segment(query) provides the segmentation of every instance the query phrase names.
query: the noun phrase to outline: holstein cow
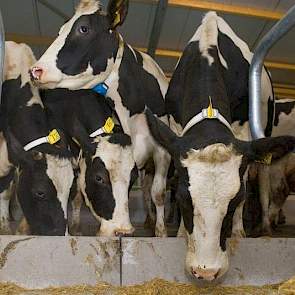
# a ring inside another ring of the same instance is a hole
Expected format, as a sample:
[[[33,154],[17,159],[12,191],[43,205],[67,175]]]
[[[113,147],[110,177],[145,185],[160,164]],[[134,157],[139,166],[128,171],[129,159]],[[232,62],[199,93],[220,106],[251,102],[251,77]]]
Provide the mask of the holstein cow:
[[[105,236],[124,235],[133,233],[134,229],[130,222],[128,203],[128,195],[129,189],[135,181],[137,171],[133,157],[130,137],[121,131],[117,131],[112,118],[113,111],[104,98],[90,90],[83,90],[71,91],[64,89],[57,89],[53,90],[46,90],[43,96],[43,100],[46,108],[57,125],[64,130],[67,135],[79,143],[83,152],[79,160],[80,171],[78,178],[78,190],[81,190],[88,206],[93,214],[101,224],[98,235]]]
[[[174,161],[179,177],[177,196],[185,227],[188,247],[186,259],[187,271],[198,279],[213,280],[223,275],[228,269],[228,257],[226,249],[226,238],[231,232],[233,224],[238,227],[233,230],[242,231],[241,214],[241,206],[245,197],[244,177],[247,171],[247,167],[250,162],[263,158],[270,153],[274,159],[279,158],[295,146],[295,138],[289,137],[267,138],[250,142],[239,140],[235,134],[235,129],[239,123],[238,105],[247,104],[248,92],[247,84],[249,63],[247,59],[251,54],[246,44],[238,38],[226,23],[214,13],[210,12],[205,16],[201,25],[194,36],[186,47],[172,77],[166,97],[166,101],[168,110],[176,122],[180,124],[182,132],[179,137],[148,110],[146,112],[148,123],[152,134],[158,143],[168,150]],[[246,113],[242,120],[247,121]]]
[[[32,79],[42,88],[67,88],[72,90],[83,89],[92,89],[109,97],[113,102],[121,124],[125,133],[131,137],[134,158],[138,168],[142,169],[149,158],[153,158],[155,165],[155,175],[151,189],[151,195],[156,207],[157,216],[155,232],[157,236],[166,236],[166,231],[164,221],[164,204],[166,181],[170,160],[169,154],[155,142],[149,131],[144,114],[145,107],[149,107],[162,121],[168,124],[168,119],[165,115],[164,97],[168,87],[168,83],[162,71],[153,59],[147,55],[137,51],[123,41],[116,28],[123,23],[128,11],[128,0],[110,0],[107,13],[103,13],[99,0],[81,0],[74,15],[60,30],[59,35],[37,63],[32,67],[31,72]]]
[[[269,222],[272,226],[276,226],[279,222],[280,212],[289,194],[295,191],[294,181],[295,171],[295,153],[290,153],[281,159],[274,162],[272,164],[269,168],[269,179],[270,197],[268,207],[269,211],[265,213],[269,218]],[[295,136],[295,102],[291,99],[280,99],[275,101],[275,116],[272,136],[289,135]]]
[[[30,233],[34,235],[65,235],[67,228],[67,206],[70,189],[73,181],[73,171],[70,158],[71,154],[68,149],[63,135],[54,130],[54,126],[50,126],[44,111],[43,105],[37,88],[33,86],[30,80],[29,69],[36,60],[30,48],[24,44],[17,44],[13,42],[6,42],[5,49],[4,84],[3,82],[1,109],[1,119],[3,123],[3,131],[8,147],[8,152],[1,154],[1,163],[12,164],[19,169],[17,193],[18,199],[30,229]]]

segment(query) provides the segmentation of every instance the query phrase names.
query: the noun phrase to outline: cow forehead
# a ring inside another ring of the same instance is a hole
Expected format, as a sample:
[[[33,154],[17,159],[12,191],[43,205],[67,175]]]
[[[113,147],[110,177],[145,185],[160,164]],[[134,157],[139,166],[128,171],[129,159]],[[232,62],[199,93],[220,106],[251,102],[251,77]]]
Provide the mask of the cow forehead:
[[[46,154],[47,171],[46,172],[48,176],[52,181],[57,191],[58,195],[61,194],[66,194],[68,193],[73,181],[74,177],[73,168],[70,160],[69,159],[61,158],[52,155]]]
[[[99,157],[104,163],[106,168],[110,174],[114,173],[119,174],[128,178],[131,171],[135,164],[133,157],[131,146],[122,146],[119,144],[114,144],[109,142],[108,139],[110,137],[102,137],[96,139],[97,147],[96,152],[93,158]]]
[[[79,5],[75,13],[71,19],[66,23],[62,26],[59,32],[59,35],[66,36],[70,33],[72,28],[74,24],[81,16],[86,15],[90,15],[95,13],[100,10],[100,5],[96,2],[98,1],[86,1],[88,2],[92,2],[94,3],[89,3],[89,5],[82,8],[82,3]]]
[[[189,180],[189,189],[194,207],[205,207],[209,208],[226,207],[231,199],[235,197],[240,187],[240,179],[239,170],[242,160],[242,155],[237,155],[234,151],[231,146],[228,147],[222,144],[216,144],[206,148],[203,150],[192,150],[188,152],[187,157],[181,161],[182,165],[187,169]]]

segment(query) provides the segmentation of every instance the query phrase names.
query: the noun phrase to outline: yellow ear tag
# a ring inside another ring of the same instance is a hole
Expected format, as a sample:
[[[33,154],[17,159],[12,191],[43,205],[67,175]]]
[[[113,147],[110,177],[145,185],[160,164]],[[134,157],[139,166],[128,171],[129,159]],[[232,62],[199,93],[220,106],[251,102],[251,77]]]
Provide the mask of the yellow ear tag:
[[[105,125],[103,127],[104,132],[106,133],[110,133],[112,132],[115,125],[114,122],[110,116],[106,121]]]
[[[212,103],[211,97],[209,95],[209,105],[207,109],[207,115],[209,119],[214,117],[214,113]]]
[[[272,155],[271,153],[267,153],[261,160],[257,160],[256,162],[266,165],[271,165],[272,159]]]
[[[116,14],[113,24],[114,28],[117,24],[119,24],[121,20],[121,16],[119,12],[120,11],[116,11],[116,13],[114,14]]]
[[[48,143],[52,145],[56,143],[60,140],[60,136],[57,130],[55,129],[53,129],[49,134],[47,137],[48,141]]]

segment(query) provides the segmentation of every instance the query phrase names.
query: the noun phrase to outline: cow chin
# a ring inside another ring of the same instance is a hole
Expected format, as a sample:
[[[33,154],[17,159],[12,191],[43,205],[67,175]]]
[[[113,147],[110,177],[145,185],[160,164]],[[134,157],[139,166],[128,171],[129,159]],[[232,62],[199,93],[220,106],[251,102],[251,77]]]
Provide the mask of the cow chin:
[[[221,248],[218,251],[218,253],[212,253],[215,259],[208,259],[201,253],[197,253],[196,249],[197,246],[195,242],[194,243],[189,235],[188,240],[188,248],[186,256],[186,271],[193,277],[198,280],[213,281],[221,277],[228,271],[229,265],[229,261],[228,256],[226,251],[222,251]],[[211,260],[211,262],[207,262]]]
[[[109,237],[120,236],[127,236],[132,235],[135,229],[134,228],[131,224],[132,223],[122,224],[118,224],[114,222],[102,219],[101,222],[100,228],[97,234],[97,236]]]

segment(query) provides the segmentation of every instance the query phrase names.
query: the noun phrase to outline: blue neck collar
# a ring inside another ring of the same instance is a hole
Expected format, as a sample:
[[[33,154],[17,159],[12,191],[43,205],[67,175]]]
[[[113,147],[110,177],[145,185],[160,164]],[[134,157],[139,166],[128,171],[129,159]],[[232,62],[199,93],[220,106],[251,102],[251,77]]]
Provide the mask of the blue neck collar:
[[[109,87],[106,83],[102,82],[104,83],[100,83],[93,87],[92,90],[97,93],[103,96],[106,96],[107,92],[109,88]]]

